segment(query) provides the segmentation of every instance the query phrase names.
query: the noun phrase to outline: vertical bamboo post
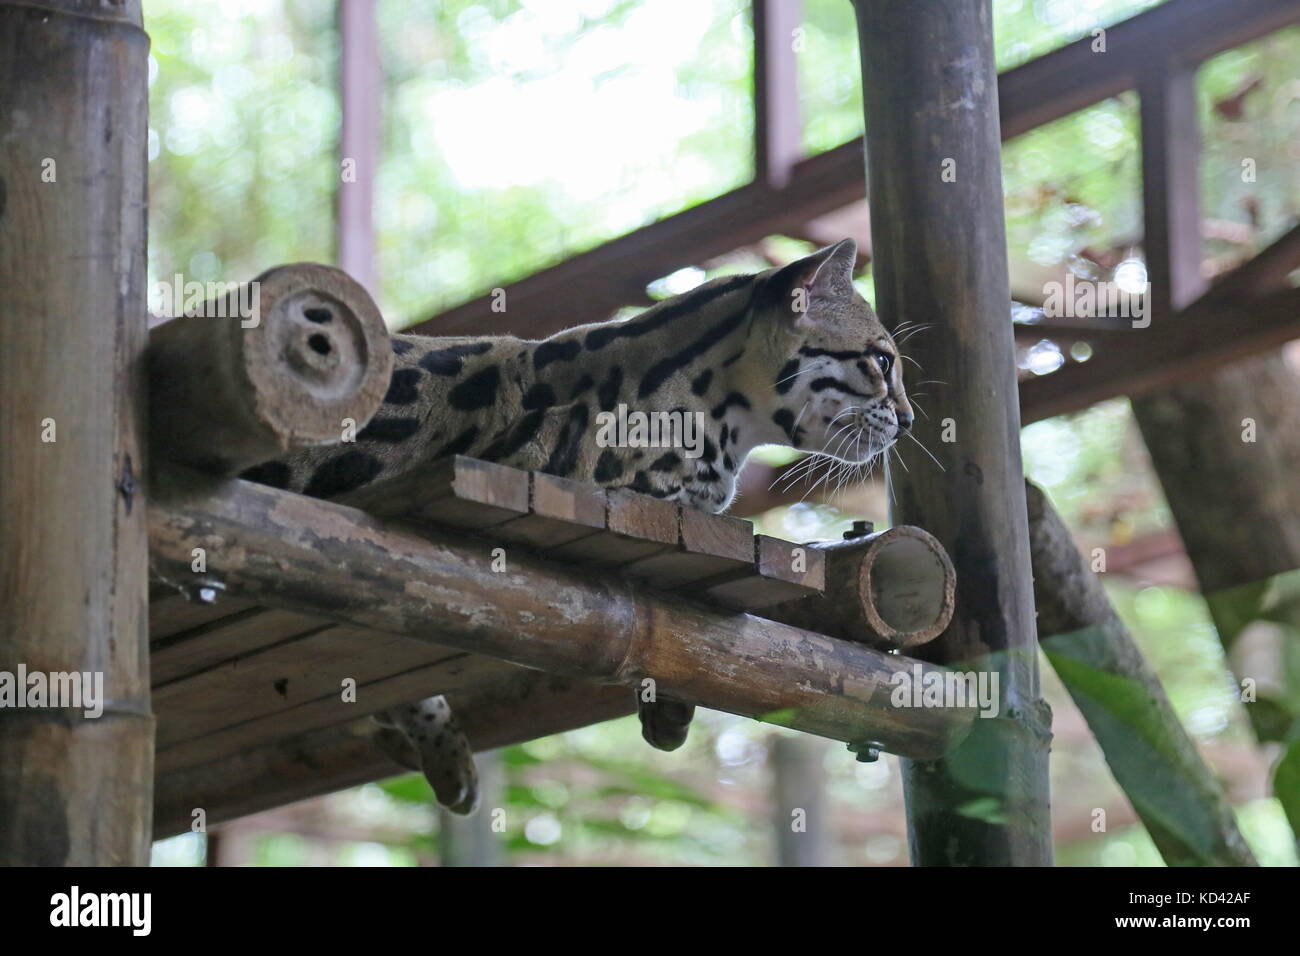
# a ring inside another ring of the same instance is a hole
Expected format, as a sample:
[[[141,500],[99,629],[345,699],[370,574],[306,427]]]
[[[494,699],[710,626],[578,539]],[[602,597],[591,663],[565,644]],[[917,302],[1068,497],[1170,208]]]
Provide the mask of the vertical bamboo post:
[[[1039,693],[1025,497],[1023,487],[1000,170],[999,116],[989,0],[954,0],[926,17],[895,0],[855,0],[861,53],[877,308],[889,328],[907,320],[936,326],[909,341],[909,351],[924,369],[924,378],[939,380],[915,433],[939,460],[936,466],[910,440],[900,443],[908,471],[893,471],[893,520],[924,526],[949,550],[956,572],[956,612],[946,634],[922,648],[919,656],[964,670],[997,673],[1000,697],[998,717],[976,720],[968,740],[940,761],[904,763],[912,864],[1042,865],[1052,862],[1047,763],[1051,716]]]
[[[140,0],[91,5],[77,0],[0,0],[0,391],[0,673],[73,673],[102,675],[102,715],[92,718],[84,707],[10,706],[0,707],[0,864],[146,865],[151,831],[153,729],[148,695],[146,510],[140,483],[144,470],[142,360],[147,331],[145,300],[145,164],[148,38],[142,30]]]

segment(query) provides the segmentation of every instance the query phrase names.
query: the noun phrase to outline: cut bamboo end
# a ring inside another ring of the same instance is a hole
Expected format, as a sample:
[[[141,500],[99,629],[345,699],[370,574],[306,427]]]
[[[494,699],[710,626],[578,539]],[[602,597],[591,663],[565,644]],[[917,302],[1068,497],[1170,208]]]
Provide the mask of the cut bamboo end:
[[[939,636],[951,621],[955,604],[955,572],[946,551],[932,535],[917,526],[901,525],[876,535],[860,558],[856,594],[864,617],[874,635],[892,648],[905,649],[925,644]]]
[[[916,647],[939,637],[951,620],[955,605],[955,572],[946,551],[932,535],[917,527],[904,525],[846,541],[808,546],[825,560],[825,593],[781,603],[762,612],[773,619],[881,648],[898,650]]]
[[[273,268],[252,282],[206,303],[201,309],[156,327],[150,334],[151,449],[157,457],[193,465],[216,474],[231,474],[294,449],[338,442],[348,430],[361,430],[378,408],[390,383],[393,359],[387,329],[375,304],[363,288],[339,269],[316,264],[300,263]]]

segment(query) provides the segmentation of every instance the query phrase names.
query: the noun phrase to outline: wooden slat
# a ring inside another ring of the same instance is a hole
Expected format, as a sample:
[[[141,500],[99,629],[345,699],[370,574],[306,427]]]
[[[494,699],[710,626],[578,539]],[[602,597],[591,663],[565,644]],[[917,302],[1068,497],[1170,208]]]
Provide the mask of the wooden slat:
[[[754,568],[754,537],[752,523],[731,516],[709,514],[692,508],[681,508],[680,513],[680,528],[679,541],[673,549],[631,563],[623,569],[625,573],[662,589],[675,589],[709,579],[725,573]]]
[[[151,643],[150,670],[154,688],[218,665],[231,659],[244,656],[286,639],[300,637],[330,624],[313,615],[259,608],[254,608]]]
[[[492,537],[503,541],[522,543],[536,550],[547,551],[592,535],[604,530],[606,510],[604,490],[596,486],[561,477],[534,472],[531,476],[532,487],[529,513],[492,528]]]
[[[320,703],[337,712],[336,720],[347,720],[361,706],[361,690],[356,704],[342,701],[342,682],[350,677],[361,688],[405,671],[427,667],[454,656],[456,652],[400,636],[353,627],[336,627],[324,622],[303,634],[224,661],[204,670],[176,679],[154,690],[154,708],[160,719],[156,743],[160,753],[181,743],[234,725],[239,727],[266,716],[274,717],[305,704]]]
[[[675,545],[678,539],[678,507],[674,504],[623,489],[611,489],[606,492],[605,530],[554,549],[550,553],[565,560],[611,568],[620,567],[638,559],[667,550]]]
[[[753,568],[726,575],[706,585],[704,596],[722,605],[740,610],[754,610],[820,593],[825,587],[825,557],[818,549],[760,534],[755,537],[756,560]]]
[[[529,510],[529,484],[527,472],[499,464],[461,456],[456,456],[385,482],[378,482],[341,498],[340,502],[376,515],[428,520],[443,526],[466,530],[483,530],[527,514]]]
[[[261,743],[235,747],[215,757],[159,768],[155,786],[155,839],[189,830],[194,808],[203,807],[209,824],[402,773],[402,769],[373,744],[374,724],[367,716],[341,723],[280,735]],[[480,752],[622,716],[635,710],[633,695],[625,687],[592,684],[494,662],[496,673],[478,672],[472,684],[452,691],[448,698],[473,748]],[[519,711],[526,710],[527,721],[518,720]]]

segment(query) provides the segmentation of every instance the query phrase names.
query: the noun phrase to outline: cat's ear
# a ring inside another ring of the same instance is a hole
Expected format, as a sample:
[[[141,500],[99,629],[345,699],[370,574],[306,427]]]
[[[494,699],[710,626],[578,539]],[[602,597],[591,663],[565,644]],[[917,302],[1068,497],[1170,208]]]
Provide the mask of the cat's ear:
[[[807,324],[815,320],[816,306],[851,297],[854,291],[852,279],[856,258],[856,243],[851,239],[845,239],[835,244],[823,248],[780,269],[772,278],[771,287],[778,307],[798,324]]]

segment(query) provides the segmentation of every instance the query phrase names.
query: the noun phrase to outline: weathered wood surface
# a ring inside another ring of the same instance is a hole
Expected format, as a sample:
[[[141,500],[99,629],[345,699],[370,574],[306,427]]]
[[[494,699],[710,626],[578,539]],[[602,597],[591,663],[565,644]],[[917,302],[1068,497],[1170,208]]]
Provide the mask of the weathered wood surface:
[[[887,649],[910,649],[932,641],[945,630],[952,618],[955,604],[955,573],[948,555],[936,539],[920,528],[901,526],[858,539],[815,546],[825,563],[825,592],[765,609],[765,615],[790,624]]]
[[[1176,715],[1159,680],[1113,609],[1099,579],[1090,570],[1066,527],[1039,488],[1026,484],[1039,644],[1086,719],[1114,775],[1168,865],[1255,866],[1255,859],[1241,834],[1226,794]]]
[[[277,736],[263,743],[243,746],[215,757],[160,770],[156,781],[155,838],[161,838],[190,829],[195,809],[203,809],[210,824],[401,773],[415,757],[411,751],[403,762],[394,762],[375,742],[380,729],[369,717],[353,717],[342,723]],[[463,730],[477,753],[627,715],[635,709],[633,698],[625,687],[593,684],[522,669],[502,662],[484,662],[475,684],[449,689],[448,697]],[[520,710],[527,711],[527,722],[517,719]]]
[[[998,87],[993,58],[990,4],[985,0],[958,0],[945,6],[943,16],[917,17],[909,5],[883,0],[855,0],[862,70],[877,309],[887,328],[909,319],[936,325],[908,344],[926,375],[945,382],[940,405],[914,425],[915,437],[933,453],[941,468],[908,440],[898,446],[907,471],[892,472],[894,521],[925,526],[948,550],[957,573],[956,612],[944,635],[922,648],[921,656],[957,667],[1000,674],[999,717],[981,720],[958,751],[936,762],[904,764],[913,864],[1043,865],[1052,862],[1048,785],[1049,712],[1039,693],[1012,330],[1005,317],[1009,297],[1000,166]],[[943,440],[944,420],[954,421],[957,440]],[[976,816],[965,809],[977,803],[997,810]]]
[[[573,677],[628,684],[651,675],[668,696],[759,718],[778,719],[800,729],[842,740],[877,739],[887,749],[924,758],[943,752],[968,727],[969,711],[898,712],[880,691],[892,675],[912,662],[774,622],[651,594],[615,577],[589,570],[567,569],[524,553],[510,554],[505,572],[493,572],[492,545],[430,530],[417,531],[341,506],[239,481],[218,482],[181,469],[165,468],[151,516],[153,568],[164,578],[189,588],[207,582],[229,595],[374,630],[392,632]],[[208,573],[194,575],[190,554],[195,546],[208,550]]]
[[[0,671],[75,672],[102,677],[102,716],[86,718],[84,708],[0,708],[0,865],[146,865],[149,851],[153,743],[146,648],[147,559],[142,475],[145,469],[143,384],[145,252],[146,37],[137,0],[93,7],[81,2],[0,1],[0,383]]]
[[[247,289],[234,291],[153,329],[149,341],[150,439],[153,457],[189,464],[215,474],[233,474],[292,449],[339,442],[348,431],[359,432],[377,410],[390,384],[393,356],[383,318],[365,290],[338,268],[301,262],[279,267],[260,275]]]

